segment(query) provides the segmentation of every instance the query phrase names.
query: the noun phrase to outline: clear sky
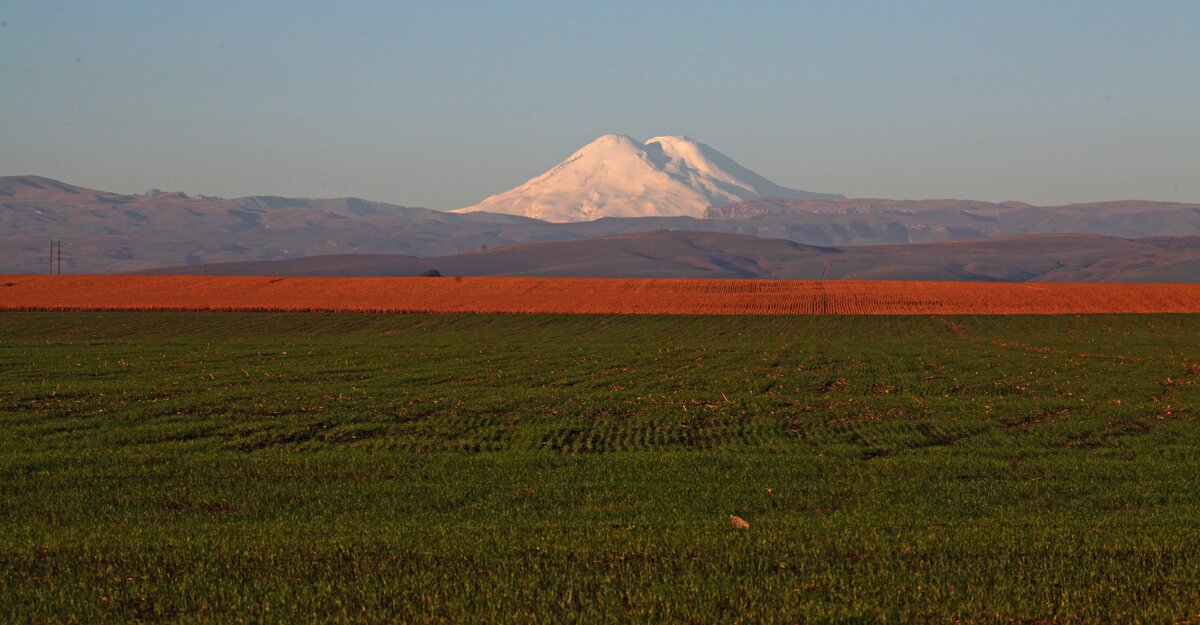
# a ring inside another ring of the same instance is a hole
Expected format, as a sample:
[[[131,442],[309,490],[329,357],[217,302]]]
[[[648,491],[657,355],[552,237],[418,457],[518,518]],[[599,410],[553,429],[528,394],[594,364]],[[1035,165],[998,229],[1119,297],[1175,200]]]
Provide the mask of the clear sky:
[[[659,134],[688,134],[784,186],[856,196],[907,198],[951,197],[1048,203],[1133,198],[1200,202],[1200,1],[1100,1],[709,2],[455,2],[451,0],[382,2],[115,0],[104,1],[0,0],[0,175],[39,174],[106,190],[137,193],[153,187],[229,197],[252,194],[328,197],[348,195],[444,210],[469,205],[541,173],[599,134],[617,132],[643,139]]]

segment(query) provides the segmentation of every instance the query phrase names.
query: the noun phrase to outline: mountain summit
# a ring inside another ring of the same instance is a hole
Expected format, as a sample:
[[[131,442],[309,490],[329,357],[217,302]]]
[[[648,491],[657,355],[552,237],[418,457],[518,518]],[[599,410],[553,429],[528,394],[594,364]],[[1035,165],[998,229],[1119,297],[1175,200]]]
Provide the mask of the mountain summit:
[[[587,221],[605,217],[685,216],[703,217],[706,208],[758,197],[810,198],[833,199],[841,196],[814,193],[782,187],[747,169],[713,148],[684,136],[662,136],[649,139],[643,143],[625,135],[609,134],[598,138],[550,170],[511,190],[489,197],[477,204],[452,212],[472,212],[481,211],[519,215],[555,222]]]

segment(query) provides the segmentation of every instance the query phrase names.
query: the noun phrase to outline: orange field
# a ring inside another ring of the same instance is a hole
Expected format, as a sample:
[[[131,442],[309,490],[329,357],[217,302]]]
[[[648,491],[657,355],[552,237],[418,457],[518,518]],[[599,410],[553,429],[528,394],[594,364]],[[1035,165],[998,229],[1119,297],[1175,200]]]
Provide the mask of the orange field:
[[[910,282],[890,281],[811,281],[541,278],[302,278],[206,276],[0,275],[0,310],[227,310],[522,313],[718,314],[1023,314],[1200,312],[1200,285]]]

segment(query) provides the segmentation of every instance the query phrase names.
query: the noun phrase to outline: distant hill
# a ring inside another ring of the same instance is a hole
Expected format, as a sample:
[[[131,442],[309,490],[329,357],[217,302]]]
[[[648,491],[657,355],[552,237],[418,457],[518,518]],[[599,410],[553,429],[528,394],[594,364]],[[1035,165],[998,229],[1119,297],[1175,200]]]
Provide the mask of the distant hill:
[[[348,251],[390,252],[426,254],[460,250],[436,247],[442,236],[453,231],[469,239],[474,236],[493,242],[509,242],[486,234],[506,225],[520,232],[522,224],[543,224],[520,216],[489,214],[458,215],[429,209],[400,206],[354,198],[310,199],[257,196],[229,199],[154,191],[133,196],[83,188],[39,176],[0,177],[0,272],[42,272],[50,238],[64,241],[64,270],[71,272],[122,272],[177,263],[283,258]],[[480,246],[472,238],[467,249]]]
[[[416,276],[433,269],[445,276],[537,276],[820,279],[1107,282],[1200,282],[1200,237],[1125,239],[1088,235],[1034,235],[970,241],[873,246],[817,247],[782,240],[721,233],[660,231],[579,240],[513,245],[471,253],[430,258],[390,255],[329,255],[268,262],[241,262],[166,268],[144,273],[303,276]]]
[[[0,273],[40,273],[46,270],[49,240],[62,240],[64,273],[121,273],[167,266],[243,261],[267,261],[330,254],[394,254],[419,257],[449,256],[518,243],[579,240],[613,235],[670,230],[739,234],[828,247],[875,244],[931,242],[1002,237],[1044,232],[1096,234],[1124,238],[1200,235],[1200,205],[1133,201],[1042,208],[1015,202],[998,204],[965,200],[919,200],[758,198],[707,209],[706,217],[608,217],[586,222],[552,223],[522,216],[482,212],[450,213],[352,198],[316,199],[258,196],[230,199],[156,191],[131,196],[89,189],[37,176],[0,177]]]

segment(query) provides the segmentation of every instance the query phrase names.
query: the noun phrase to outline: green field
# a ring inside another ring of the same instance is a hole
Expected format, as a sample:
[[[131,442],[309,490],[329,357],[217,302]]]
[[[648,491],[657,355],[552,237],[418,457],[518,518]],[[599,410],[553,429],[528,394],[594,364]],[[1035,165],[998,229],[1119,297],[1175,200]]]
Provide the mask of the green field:
[[[1200,619],[1200,316],[928,317],[704,317],[167,313],[3,313],[0,327],[0,622],[332,622],[766,622],[1165,623]],[[730,528],[731,513],[749,520],[749,531]]]

